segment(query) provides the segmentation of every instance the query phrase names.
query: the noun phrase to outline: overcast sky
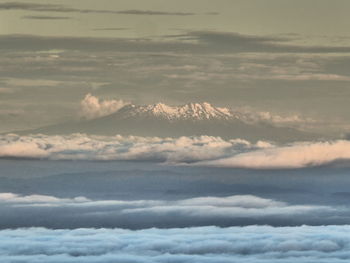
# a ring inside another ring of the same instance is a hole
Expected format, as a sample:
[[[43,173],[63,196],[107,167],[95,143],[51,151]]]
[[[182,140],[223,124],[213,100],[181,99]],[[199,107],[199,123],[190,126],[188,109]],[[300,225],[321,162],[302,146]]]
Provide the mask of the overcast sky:
[[[207,101],[219,106],[242,107],[260,111],[267,111],[284,116],[299,114],[304,119],[313,119],[321,123],[319,129],[329,129],[346,131],[350,120],[349,114],[350,52],[349,16],[350,2],[346,0],[295,0],[291,1],[277,0],[181,0],[177,1],[159,0],[113,0],[34,1],[0,2],[0,132],[41,126],[78,117],[80,102],[88,92],[103,99],[121,99],[139,104],[155,103],[160,101],[171,104],[180,104],[192,101]]]

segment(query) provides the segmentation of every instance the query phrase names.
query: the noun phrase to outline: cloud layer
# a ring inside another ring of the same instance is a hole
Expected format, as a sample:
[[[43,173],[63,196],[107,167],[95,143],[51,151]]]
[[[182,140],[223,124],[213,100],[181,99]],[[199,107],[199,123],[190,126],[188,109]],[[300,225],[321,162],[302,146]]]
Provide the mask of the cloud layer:
[[[256,169],[297,168],[325,165],[340,160],[350,160],[350,142],[346,140],[315,142],[303,142],[284,145],[276,145],[269,142],[260,141],[256,143],[251,143],[247,141],[238,139],[230,140],[224,140],[218,137],[205,136],[195,137],[166,138],[150,137],[122,136],[118,135],[109,137],[103,136],[90,136],[82,134],[76,134],[65,136],[49,136],[43,135],[19,136],[12,134],[0,136],[0,158],[26,158],[60,160],[126,160],[149,161],[171,164],[189,164],[193,165]],[[95,105],[98,110],[104,111],[104,103]]]
[[[327,142],[297,143],[281,147],[272,147],[268,148],[240,154],[230,157],[202,163],[204,164],[222,167],[236,167],[260,169],[273,168],[298,168],[316,166],[327,164],[339,160],[350,159],[350,142],[342,140],[341,141]]]
[[[324,262],[344,263],[350,261],[350,239],[348,234],[350,226],[324,226],[314,227],[308,226],[288,227],[250,226],[248,227],[234,227],[226,228],[208,227],[173,229],[151,229],[135,231],[120,229],[100,229],[52,230],[41,228],[6,230],[0,231],[0,255],[3,263],[16,262],[49,263],[53,262],[58,263],[87,262],[102,263],[116,262],[131,263],[170,262],[187,263],[192,262],[219,263],[248,262],[261,263],[265,262],[288,263],[320,263]]]
[[[11,193],[0,193],[0,211],[3,216],[0,220],[1,228],[42,226],[51,228],[106,227],[119,227],[131,229],[140,229],[152,227],[179,227],[212,225],[225,226],[259,224],[292,225],[300,225],[305,223],[317,225],[328,222],[336,222],[331,219],[337,214],[339,220],[344,220],[349,213],[348,209],[336,206],[332,207],[323,205],[293,204],[252,195],[235,195],[223,197],[209,196],[175,200],[93,200],[82,196],[71,198],[62,198],[46,195],[22,195]]]

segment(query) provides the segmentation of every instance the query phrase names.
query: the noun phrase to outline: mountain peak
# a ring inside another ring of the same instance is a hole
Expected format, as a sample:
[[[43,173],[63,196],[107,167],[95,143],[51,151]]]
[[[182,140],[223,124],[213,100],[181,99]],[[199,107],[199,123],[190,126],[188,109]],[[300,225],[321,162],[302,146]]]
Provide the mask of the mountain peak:
[[[128,106],[128,110],[124,110],[123,112],[130,116],[154,116],[170,120],[178,120],[182,119],[191,120],[189,119],[198,120],[221,119],[230,119],[233,115],[228,108],[218,108],[213,106],[207,102],[201,103],[189,103],[179,106],[170,106],[163,103],[159,103],[147,105],[139,106],[132,105],[132,107]]]

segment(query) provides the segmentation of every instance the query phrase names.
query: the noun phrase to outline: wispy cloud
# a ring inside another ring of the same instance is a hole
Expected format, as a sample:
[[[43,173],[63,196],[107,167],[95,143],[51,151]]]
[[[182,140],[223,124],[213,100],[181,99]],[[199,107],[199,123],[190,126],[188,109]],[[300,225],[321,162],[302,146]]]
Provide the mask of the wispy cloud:
[[[209,54],[242,53],[350,53],[350,46],[330,46],[300,45],[291,43],[291,39],[284,37],[245,35],[228,32],[200,31],[195,31],[180,35],[164,36],[161,40],[149,39],[119,38],[74,37],[57,37],[26,35],[4,35],[0,36],[1,49],[33,50],[54,49],[66,49],[98,51],[139,52],[180,52],[184,54],[190,53],[195,54]]]
[[[25,19],[42,20],[66,20],[71,19],[71,17],[61,16],[41,16],[30,15],[26,16],[23,16],[20,18]]]
[[[166,11],[146,10],[138,10],[134,9],[130,10],[112,10],[90,9],[83,9],[68,7],[63,5],[51,4],[28,3],[22,2],[6,2],[4,3],[0,3],[0,10],[24,10],[40,12],[50,12],[73,13],[91,13],[112,14],[116,14],[139,15],[155,15],[186,16],[195,15],[195,13],[189,12],[170,12]]]
[[[117,27],[110,27],[106,28],[95,28],[91,30],[98,31],[120,31],[129,30],[129,28]]]

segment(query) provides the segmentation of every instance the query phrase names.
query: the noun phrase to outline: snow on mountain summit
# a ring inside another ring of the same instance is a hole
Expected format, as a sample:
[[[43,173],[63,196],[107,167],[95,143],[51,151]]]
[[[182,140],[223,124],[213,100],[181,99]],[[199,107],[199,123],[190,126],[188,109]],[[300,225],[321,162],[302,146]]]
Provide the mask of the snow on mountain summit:
[[[154,104],[141,106],[132,105],[128,105],[123,108],[120,112],[128,116],[154,116],[164,118],[169,120],[186,119],[204,120],[217,119],[228,119],[233,117],[232,112],[227,108],[219,108],[212,106],[210,103],[204,102],[202,103],[190,103],[179,106],[171,106],[161,103]]]

